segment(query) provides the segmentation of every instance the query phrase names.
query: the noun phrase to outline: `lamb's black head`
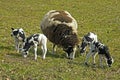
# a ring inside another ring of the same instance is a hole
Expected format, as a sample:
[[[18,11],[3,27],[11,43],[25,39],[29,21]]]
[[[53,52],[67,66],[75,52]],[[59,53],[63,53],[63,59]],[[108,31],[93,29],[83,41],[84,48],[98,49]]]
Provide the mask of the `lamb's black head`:
[[[25,34],[23,29],[21,28],[17,29],[11,28],[12,31],[11,36],[12,36],[18,39],[23,41],[24,43],[25,38]]]
[[[19,31],[18,29],[11,28],[12,30],[11,36],[17,36]]]
[[[90,34],[88,34],[84,36],[82,40],[82,42],[80,48],[80,53],[84,53],[88,44],[90,44],[93,40],[94,39],[90,37]]]
[[[88,44],[83,37],[82,42],[80,48],[80,53],[84,53],[86,49],[87,44]]]
[[[113,58],[109,58],[108,60],[107,58],[107,64],[110,68],[111,66],[112,65],[114,61]]]
[[[31,36],[27,38],[23,44],[22,53],[23,56],[26,57],[27,57],[28,52],[31,46],[34,45],[32,36]]]

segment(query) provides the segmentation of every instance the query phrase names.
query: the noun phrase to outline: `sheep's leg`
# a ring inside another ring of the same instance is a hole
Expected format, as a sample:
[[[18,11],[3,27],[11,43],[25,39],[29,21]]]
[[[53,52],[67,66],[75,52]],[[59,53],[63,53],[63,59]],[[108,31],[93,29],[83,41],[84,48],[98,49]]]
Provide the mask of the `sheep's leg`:
[[[54,43],[53,46],[52,54],[55,54],[56,50],[56,45]]]
[[[72,52],[70,55],[70,59],[74,59],[75,53],[76,52]]]
[[[37,44],[34,45],[34,50],[35,52],[34,51],[35,56],[35,60],[37,60]]]
[[[74,50],[70,55],[70,59],[74,59],[76,50],[76,48],[74,48]]]

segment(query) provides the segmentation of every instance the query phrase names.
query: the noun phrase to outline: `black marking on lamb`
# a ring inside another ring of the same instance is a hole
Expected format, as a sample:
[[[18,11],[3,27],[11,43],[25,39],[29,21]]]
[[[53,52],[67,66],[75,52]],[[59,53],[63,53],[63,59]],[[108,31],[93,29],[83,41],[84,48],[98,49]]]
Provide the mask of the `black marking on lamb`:
[[[84,36],[85,38],[88,42],[92,42],[94,40],[88,37],[90,36],[86,35]]]
[[[25,39],[25,34],[22,30],[22,34],[21,32],[19,32],[19,36],[23,38],[22,42],[23,41],[24,43]]]
[[[31,36],[27,38],[24,46],[23,49],[25,49],[25,51],[28,51],[31,45],[34,45],[33,41],[29,42],[32,38],[33,36],[32,34]]]
[[[34,41],[40,42],[38,41],[39,35],[40,34],[35,34],[34,36],[33,34]]]
[[[19,31],[19,30],[16,31],[15,32],[14,30],[13,35],[17,36]]]
[[[100,42],[96,42],[98,43],[95,43],[95,45],[98,49],[98,54],[106,55],[105,56],[109,61],[109,59],[112,60],[111,56],[109,52],[108,46],[104,45],[101,45]]]

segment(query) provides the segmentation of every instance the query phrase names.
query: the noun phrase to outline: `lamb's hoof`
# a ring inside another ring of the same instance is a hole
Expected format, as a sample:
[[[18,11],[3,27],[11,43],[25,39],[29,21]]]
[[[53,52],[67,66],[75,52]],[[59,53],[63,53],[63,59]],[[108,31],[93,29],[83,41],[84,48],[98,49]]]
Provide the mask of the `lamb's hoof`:
[[[83,63],[87,66],[89,66],[87,62]]]
[[[45,60],[45,57],[43,57],[42,60]]]
[[[75,58],[67,57],[68,59],[73,60]]]
[[[17,49],[17,53],[20,53],[19,49],[18,51]]]
[[[34,58],[35,61],[37,61],[37,58]]]
[[[93,67],[96,68],[96,64],[94,62]]]

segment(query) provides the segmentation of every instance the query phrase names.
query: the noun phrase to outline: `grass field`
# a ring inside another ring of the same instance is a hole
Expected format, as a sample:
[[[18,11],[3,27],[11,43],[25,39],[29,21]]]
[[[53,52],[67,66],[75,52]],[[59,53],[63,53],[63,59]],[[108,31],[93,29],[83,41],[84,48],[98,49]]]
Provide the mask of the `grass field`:
[[[120,0],[0,0],[0,80],[120,80],[120,41],[119,43],[120,37]],[[72,16],[77,20],[78,24],[78,30],[79,38],[81,41],[81,37],[85,34],[91,31],[97,34],[99,39],[104,43],[109,46],[110,52],[114,59],[114,64],[110,68],[105,65],[103,68],[100,68],[98,63],[98,55],[96,59],[97,62],[96,67],[92,67],[91,61],[89,67],[85,66],[84,63],[85,55],[81,56],[78,49],[76,53],[76,57],[74,60],[70,60],[66,58],[65,53],[61,50],[63,49],[57,48],[57,53],[53,55],[51,52],[52,50],[52,45],[48,40],[48,50],[45,61],[41,59],[41,57],[42,53],[40,47],[38,50],[38,59],[37,61],[33,60],[34,57],[33,50],[30,50],[30,54],[27,58],[23,58],[21,54],[16,52],[13,39],[10,35],[12,27],[17,28],[23,28],[26,33],[27,37],[28,36],[35,33],[42,33],[40,29],[40,22],[44,15],[46,13],[50,10],[54,10],[52,9],[61,10],[66,10],[71,13]]]

